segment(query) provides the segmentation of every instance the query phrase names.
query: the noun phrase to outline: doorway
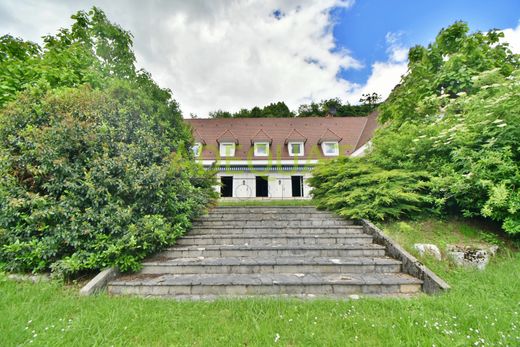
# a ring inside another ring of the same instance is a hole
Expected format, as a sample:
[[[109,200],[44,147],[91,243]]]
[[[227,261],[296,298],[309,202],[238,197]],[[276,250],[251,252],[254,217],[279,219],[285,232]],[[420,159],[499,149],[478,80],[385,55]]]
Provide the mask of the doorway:
[[[221,179],[221,197],[232,197],[233,195],[233,177],[231,176],[222,176]]]
[[[303,176],[291,176],[292,193],[292,197],[303,197]]]
[[[256,197],[268,197],[268,177],[266,176],[256,176]]]

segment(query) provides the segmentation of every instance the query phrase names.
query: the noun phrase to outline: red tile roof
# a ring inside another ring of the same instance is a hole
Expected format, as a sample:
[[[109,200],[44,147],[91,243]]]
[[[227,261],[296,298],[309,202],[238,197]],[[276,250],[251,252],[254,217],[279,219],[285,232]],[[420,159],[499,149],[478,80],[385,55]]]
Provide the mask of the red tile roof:
[[[378,112],[374,112],[372,113],[366,117],[367,121],[363,131],[360,136],[360,137],[356,146],[356,149],[361,147],[369,141],[373,137],[374,133],[378,126],[377,120]]]
[[[305,156],[299,159],[317,159],[322,157],[322,152],[319,146],[320,141],[331,140],[340,141],[340,147],[343,155],[349,155],[368,141],[377,127],[377,115],[375,112],[367,117],[307,117],[285,118],[232,118],[210,119],[185,119],[191,125],[197,142],[206,142],[199,159],[217,159],[219,142],[234,142],[238,143],[234,159],[252,159],[265,160],[265,158],[255,158],[252,154],[252,140],[262,141],[272,141],[270,151],[274,159],[295,159],[288,154],[287,141],[292,140],[305,142]]]

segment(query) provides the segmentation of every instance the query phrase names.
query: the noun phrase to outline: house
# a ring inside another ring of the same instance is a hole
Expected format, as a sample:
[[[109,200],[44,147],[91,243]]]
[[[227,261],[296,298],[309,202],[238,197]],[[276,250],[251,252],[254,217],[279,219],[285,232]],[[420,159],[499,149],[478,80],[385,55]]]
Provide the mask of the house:
[[[195,142],[193,149],[196,158],[205,167],[215,167],[221,184],[217,189],[223,198],[236,198],[293,199],[310,198],[310,188],[305,181],[311,176],[311,170],[320,160],[336,158],[340,156],[358,156],[363,154],[377,126],[377,112],[365,117],[308,117],[286,118],[232,118],[210,119],[190,119],[186,121],[191,125]]]

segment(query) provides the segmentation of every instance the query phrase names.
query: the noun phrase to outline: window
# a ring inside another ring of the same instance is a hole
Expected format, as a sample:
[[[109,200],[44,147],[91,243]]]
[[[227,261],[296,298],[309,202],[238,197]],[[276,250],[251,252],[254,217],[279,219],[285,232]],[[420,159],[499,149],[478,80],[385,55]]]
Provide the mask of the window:
[[[219,148],[220,156],[223,157],[233,157],[235,154],[235,143],[229,142],[225,142],[227,143],[220,143]]]
[[[192,149],[194,156],[195,157],[199,157],[202,150],[202,144],[198,142],[197,142],[193,145]]]
[[[290,142],[288,143],[288,147],[289,155],[292,156],[303,156],[304,154],[304,143],[302,142]]]
[[[323,142],[322,145],[322,150],[324,155],[327,156],[338,156],[339,154],[339,146],[338,142]]]
[[[254,156],[268,156],[269,154],[269,143],[267,142],[255,142],[254,145]]]

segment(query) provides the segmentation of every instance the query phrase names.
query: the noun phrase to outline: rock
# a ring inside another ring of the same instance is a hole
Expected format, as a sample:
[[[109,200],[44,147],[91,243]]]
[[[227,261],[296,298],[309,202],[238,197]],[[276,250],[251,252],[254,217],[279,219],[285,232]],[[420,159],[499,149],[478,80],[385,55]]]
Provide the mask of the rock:
[[[360,298],[360,296],[355,294],[353,294],[348,297],[352,300],[359,300]]]
[[[440,261],[442,259],[440,250],[439,249],[436,245],[432,244],[414,244],[414,248],[418,251],[420,256],[427,254],[434,257],[435,259]]]
[[[491,256],[495,255],[498,249],[498,246],[493,246],[486,249],[484,248],[478,248],[466,246],[452,245],[448,245],[447,250],[449,257],[454,261],[456,265],[461,266],[467,266],[474,267],[480,270],[484,270],[489,262]]]
[[[47,274],[32,275],[24,274],[8,274],[8,279],[19,282],[34,282],[32,283],[46,282],[50,281],[50,276]]]

